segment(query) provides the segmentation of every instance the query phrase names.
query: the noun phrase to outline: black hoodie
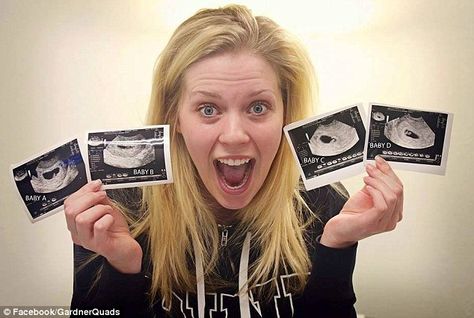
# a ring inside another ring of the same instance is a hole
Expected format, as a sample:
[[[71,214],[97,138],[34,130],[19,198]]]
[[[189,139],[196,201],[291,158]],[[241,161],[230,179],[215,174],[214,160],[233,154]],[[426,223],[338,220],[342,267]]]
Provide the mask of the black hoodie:
[[[287,284],[293,273],[284,274],[262,283],[263,288],[266,284],[275,283],[277,288],[274,294],[261,301],[251,288],[246,294],[237,294],[239,289],[246,280],[247,268],[256,257],[251,245],[251,235],[241,239],[232,240],[233,228],[224,229],[228,232],[229,242],[228,246],[221,247],[222,253],[218,271],[222,277],[231,282],[228,287],[210,291],[204,291],[204,282],[198,283],[197,292],[190,292],[181,294],[173,293],[172,308],[166,308],[159,299],[150,307],[148,294],[150,285],[150,257],[144,248],[142,272],[135,274],[124,274],[117,271],[102,257],[97,258],[82,269],[77,271],[82,261],[90,256],[92,252],[74,244],[74,287],[71,305],[72,317],[80,316],[84,314],[113,315],[123,317],[188,317],[199,318],[210,317],[214,318],[221,317],[322,317],[327,318],[357,317],[353,306],[356,300],[352,283],[352,274],[354,270],[357,244],[344,249],[335,249],[322,246],[318,241],[326,222],[340,211],[346,199],[331,187],[327,186],[301,193],[313,211],[318,211],[322,222],[314,222],[313,226],[309,227],[304,235],[312,262],[311,273],[303,293],[298,295],[287,292]],[[96,285],[91,289],[97,270],[104,264],[102,273]],[[144,246],[144,239],[138,241]]]

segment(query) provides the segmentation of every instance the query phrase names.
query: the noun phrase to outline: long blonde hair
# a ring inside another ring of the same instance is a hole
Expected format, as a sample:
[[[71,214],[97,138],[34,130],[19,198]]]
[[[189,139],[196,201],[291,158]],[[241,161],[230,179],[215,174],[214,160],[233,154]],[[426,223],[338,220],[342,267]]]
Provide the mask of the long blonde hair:
[[[312,66],[307,55],[300,45],[274,22],[266,17],[255,16],[244,6],[232,5],[221,8],[201,10],[181,24],[176,30],[160,56],[155,67],[151,100],[149,105],[148,124],[171,124],[171,154],[174,184],[147,187],[143,189],[144,215],[131,229],[134,236],[146,234],[152,263],[152,280],[150,293],[153,300],[158,294],[169,306],[172,298],[172,292],[195,291],[197,274],[192,270],[196,257],[202,259],[206,277],[215,272],[219,250],[219,238],[216,220],[206,197],[206,192],[181,136],[176,129],[180,96],[182,91],[183,77],[189,66],[212,54],[244,49],[261,56],[272,65],[279,79],[284,106],[284,125],[304,118],[312,113],[312,95],[315,88]],[[250,203],[238,212],[240,233],[252,232],[252,248],[259,251],[257,260],[249,268],[249,288],[274,277],[286,270],[296,273],[296,278],[290,289],[296,292],[303,290],[310,267],[310,262],[303,235],[305,205],[299,194],[298,181],[299,175],[288,145],[282,138],[270,171],[262,187]]]

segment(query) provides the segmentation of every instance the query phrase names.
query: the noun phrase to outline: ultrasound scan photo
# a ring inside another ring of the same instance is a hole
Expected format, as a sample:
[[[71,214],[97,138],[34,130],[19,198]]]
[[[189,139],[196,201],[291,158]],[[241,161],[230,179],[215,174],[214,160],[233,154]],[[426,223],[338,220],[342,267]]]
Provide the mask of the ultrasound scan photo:
[[[356,174],[363,170],[363,153],[365,137],[365,128],[361,105],[352,105],[342,109],[313,117],[285,126],[284,131],[300,170],[305,186],[307,190],[328,184]]]
[[[412,109],[397,106],[372,103],[369,107],[369,121],[367,139],[365,146],[366,152],[366,160],[374,160],[375,156],[379,155],[392,162],[395,167],[408,170],[440,174],[444,174],[448,151],[453,115],[449,113]]]
[[[62,145],[24,162],[16,165],[12,165],[12,176],[18,191],[19,197],[25,208],[31,221],[35,222],[61,210],[64,200],[70,195],[87,183],[85,164],[79,146],[78,140],[74,139]]]
[[[101,131],[89,132],[87,136],[88,170],[91,180],[101,179],[104,189],[134,187],[155,184],[172,182],[172,178],[169,145],[169,125],[161,125],[159,126],[150,126],[134,129],[129,129],[110,131]]]

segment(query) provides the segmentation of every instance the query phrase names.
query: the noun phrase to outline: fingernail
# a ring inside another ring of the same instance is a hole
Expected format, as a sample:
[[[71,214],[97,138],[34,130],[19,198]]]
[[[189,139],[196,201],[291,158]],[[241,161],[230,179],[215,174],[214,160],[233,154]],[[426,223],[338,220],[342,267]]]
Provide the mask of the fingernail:
[[[366,169],[371,170],[375,169],[374,168],[371,164],[366,164]]]
[[[384,163],[385,161],[382,156],[378,155],[375,157],[375,160],[379,163]]]
[[[98,186],[102,184],[102,183],[101,179],[97,179],[93,181],[94,186]]]

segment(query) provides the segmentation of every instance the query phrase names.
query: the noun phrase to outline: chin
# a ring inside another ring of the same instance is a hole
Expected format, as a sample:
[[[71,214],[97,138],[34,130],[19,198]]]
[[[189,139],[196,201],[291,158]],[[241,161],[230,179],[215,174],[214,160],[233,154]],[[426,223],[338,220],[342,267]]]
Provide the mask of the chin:
[[[220,205],[226,209],[233,210],[238,210],[246,207],[251,201],[253,197],[252,195],[252,198],[237,198],[239,197],[231,198],[224,198],[220,197],[220,198],[216,200],[219,204]]]
[[[226,209],[231,210],[239,210],[244,208],[250,204],[255,195],[244,195],[234,196],[224,195],[223,197],[222,193],[218,193],[220,194],[214,195],[213,196],[219,205]]]

